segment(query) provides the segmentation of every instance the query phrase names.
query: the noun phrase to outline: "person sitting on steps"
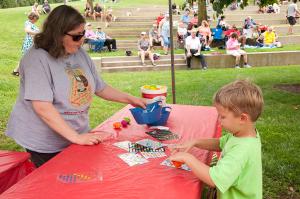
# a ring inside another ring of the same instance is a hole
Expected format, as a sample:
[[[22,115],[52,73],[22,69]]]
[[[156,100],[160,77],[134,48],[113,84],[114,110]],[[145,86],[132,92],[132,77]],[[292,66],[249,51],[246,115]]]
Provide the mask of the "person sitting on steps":
[[[236,60],[235,61],[236,64],[235,67],[237,69],[241,68],[240,67],[239,65],[241,56],[243,56],[244,60],[244,68],[251,68],[251,67],[247,62],[247,55],[245,51],[240,49],[240,43],[238,41],[238,37],[237,33],[233,32],[230,36],[230,37],[226,43],[226,50],[227,54],[234,56]]]
[[[104,41],[104,46],[108,46],[107,47],[109,51],[109,52],[114,51],[116,51],[117,50],[116,39],[114,39],[110,37],[104,32],[102,31],[101,27],[97,27],[96,36],[97,34],[98,38]]]
[[[142,64],[144,66],[146,66],[145,61],[145,57],[149,57],[151,61],[153,66],[157,66],[156,65],[153,58],[153,53],[151,52],[151,48],[149,40],[147,37],[147,36],[146,32],[141,32],[140,40],[138,42],[138,54],[141,58]]]
[[[203,70],[207,70],[207,64],[203,55],[202,53],[201,55],[201,45],[200,40],[197,36],[196,38],[197,29],[192,29],[191,31],[191,35],[186,38],[185,43],[185,49],[187,65],[188,69],[191,69],[191,60],[193,56],[199,58],[201,63],[202,67]]]

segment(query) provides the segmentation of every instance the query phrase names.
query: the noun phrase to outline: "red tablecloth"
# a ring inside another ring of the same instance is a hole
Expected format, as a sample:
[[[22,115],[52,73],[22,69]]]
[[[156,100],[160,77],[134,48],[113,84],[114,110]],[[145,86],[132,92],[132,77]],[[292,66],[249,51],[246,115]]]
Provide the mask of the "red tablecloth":
[[[86,146],[72,145],[66,149],[61,153],[5,192],[0,198],[10,199],[11,198],[28,198],[32,199],[39,198],[90,198],[111,198],[115,199],[120,198],[138,198],[147,199],[168,198],[172,199],[181,198],[195,198],[199,199],[201,191],[202,183],[190,172],[161,165],[160,164],[165,158],[152,159],[147,163],[130,167],[116,155],[127,152],[112,145],[114,142],[127,140],[134,141],[151,137],[144,133],[149,130],[147,126],[137,125],[133,119],[131,125],[116,133],[112,126],[113,122],[120,121],[124,117],[132,117],[129,111],[130,106],[127,106],[110,118],[96,128],[98,130],[103,130],[114,133],[115,139],[103,143],[95,146]],[[171,131],[182,135],[180,142],[194,138],[201,137],[214,137],[218,136],[217,127],[217,113],[214,107],[187,106],[185,105],[172,105],[172,111],[167,124]],[[58,180],[58,176],[62,174],[79,173],[84,173],[87,172],[96,172],[102,176],[102,181],[72,184],[63,183]],[[210,152],[195,149],[191,152],[204,162],[209,163]]]
[[[34,170],[34,166],[29,160],[30,154],[25,152],[0,151],[0,194],[16,183]]]

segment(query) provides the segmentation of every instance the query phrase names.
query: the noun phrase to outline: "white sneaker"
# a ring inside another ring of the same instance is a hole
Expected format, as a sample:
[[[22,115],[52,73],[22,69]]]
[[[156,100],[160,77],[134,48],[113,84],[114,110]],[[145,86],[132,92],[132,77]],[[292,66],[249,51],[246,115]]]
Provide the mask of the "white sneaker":
[[[235,66],[235,69],[240,69],[240,66]]]
[[[250,68],[252,67],[248,64],[244,65],[244,68]]]

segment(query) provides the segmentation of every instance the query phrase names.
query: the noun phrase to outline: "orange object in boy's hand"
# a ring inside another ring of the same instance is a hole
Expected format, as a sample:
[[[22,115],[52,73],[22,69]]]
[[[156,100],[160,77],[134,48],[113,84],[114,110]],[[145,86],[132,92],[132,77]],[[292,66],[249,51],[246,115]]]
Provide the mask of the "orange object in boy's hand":
[[[183,162],[173,161],[172,160],[172,164],[177,168],[180,168],[182,166]]]

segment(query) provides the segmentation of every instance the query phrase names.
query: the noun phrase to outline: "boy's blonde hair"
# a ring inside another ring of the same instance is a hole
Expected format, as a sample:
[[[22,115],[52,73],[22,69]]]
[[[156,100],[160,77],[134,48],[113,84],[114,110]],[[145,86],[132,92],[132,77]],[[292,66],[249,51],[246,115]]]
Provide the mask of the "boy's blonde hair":
[[[247,80],[237,80],[224,86],[215,93],[213,100],[214,104],[217,104],[233,112],[237,116],[243,113],[249,114],[251,121],[255,122],[262,113],[264,103],[261,89],[256,85]]]

